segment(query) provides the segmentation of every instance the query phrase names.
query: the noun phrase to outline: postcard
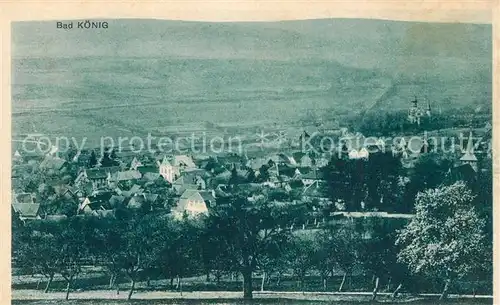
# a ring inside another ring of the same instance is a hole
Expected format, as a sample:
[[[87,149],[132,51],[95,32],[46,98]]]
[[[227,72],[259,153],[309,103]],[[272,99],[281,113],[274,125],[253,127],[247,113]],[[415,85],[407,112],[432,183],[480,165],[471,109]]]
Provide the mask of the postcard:
[[[98,3],[50,3],[38,13],[21,11],[39,3],[10,5],[13,14],[7,27],[9,49],[4,52],[7,100],[2,102],[6,139],[5,201],[5,225],[10,233],[9,282],[2,295],[16,304],[48,304],[67,300],[81,304],[124,304],[130,301],[141,304],[367,304],[372,302],[424,304],[446,301],[450,304],[493,304],[493,263],[494,115],[492,7],[487,2],[425,2],[401,5],[385,2],[296,2],[238,2],[234,4],[215,2],[162,3],[166,9],[161,16],[160,2],[124,3],[96,10]]]

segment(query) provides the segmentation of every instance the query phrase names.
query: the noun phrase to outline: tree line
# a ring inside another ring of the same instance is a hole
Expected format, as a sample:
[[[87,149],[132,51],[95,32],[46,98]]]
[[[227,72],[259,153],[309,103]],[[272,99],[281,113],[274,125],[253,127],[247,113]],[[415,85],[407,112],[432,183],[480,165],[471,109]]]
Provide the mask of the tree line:
[[[465,279],[473,281],[488,279],[491,274],[491,241],[487,233],[487,224],[474,206],[475,195],[464,182],[419,192],[416,198],[415,215],[411,220],[398,222],[373,218],[367,226],[348,218],[333,220],[323,227],[312,230],[292,230],[293,224],[308,214],[305,206],[269,200],[266,193],[249,193],[235,185],[229,195],[218,198],[209,215],[197,217],[185,215],[181,220],[164,211],[144,213],[118,209],[114,217],[106,218],[75,216],[54,221],[13,222],[13,266],[33,274],[43,274],[47,279],[47,292],[55,275],[59,275],[66,281],[66,299],[68,299],[76,277],[84,271],[84,266],[99,266],[107,270],[110,280],[110,287],[118,287],[119,280],[125,277],[130,281],[128,300],[132,297],[138,281],[165,278],[182,293],[182,279],[191,276],[213,277],[217,284],[225,274],[241,274],[243,298],[253,298],[255,272],[260,273],[262,291],[272,277],[278,284],[284,275],[291,275],[297,282],[296,290],[303,290],[313,274],[319,276],[326,291],[330,278],[341,272],[343,279],[336,290],[343,291],[356,269],[362,270],[371,285],[373,300],[377,297],[382,282],[393,282],[394,296],[413,285],[418,290],[417,278],[438,278],[442,284],[442,298],[446,297],[453,284]]]

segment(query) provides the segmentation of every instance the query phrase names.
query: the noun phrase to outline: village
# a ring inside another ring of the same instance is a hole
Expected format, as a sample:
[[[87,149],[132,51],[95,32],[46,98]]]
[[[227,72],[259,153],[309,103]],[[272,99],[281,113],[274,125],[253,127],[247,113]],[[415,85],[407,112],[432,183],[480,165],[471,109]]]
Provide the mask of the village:
[[[45,154],[15,150],[12,160],[13,267],[20,276],[43,274],[35,288],[46,278],[45,294],[58,273],[67,281],[66,300],[73,285],[87,290],[88,284],[76,284],[76,276],[110,275],[109,287],[119,291],[126,274],[131,281],[128,299],[139,289],[164,285],[182,293],[182,280],[191,281],[187,287],[208,287],[212,275],[218,286],[231,291],[240,271],[243,276],[244,298],[252,298],[252,277],[261,278],[261,292],[267,286],[280,290],[318,289],[316,277],[320,277],[322,290],[327,291],[335,284],[341,292],[350,283],[348,289],[361,291],[373,285],[373,301],[380,290],[379,280],[385,282],[394,299],[404,289],[432,292],[443,283],[443,277],[437,277],[437,284],[424,288],[426,280],[413,277],[415,288],[402,288],[409,275],[399,262],[395,234],[428,210],[417,207],[440,191],[445,199],[452,195],[467,201],[465,208],[474,208],[483,222],[491,223],[491,151],[491,123],[479,127],[440,131],[438,138],[435,133],[422,131],[417,136],[406,133],[392,137],[372,137],[343,128],[325,130],[316,126],[300,128],[294,138],[277,137],[278,145],[267,142],[263,148],[248,142],[241,153],[230,152],[209,154],[127,150],[110,147],[77,151],[71,147],[62,152],[55,147]],[[417,129],[431,118],[430,105],[424,111],[415,100],[411,102],[406,121]],[[158,281],[170,277],[170,284],[150,284],[152,279]],[[298,281],[297,286],[282,287],[282,281]],[[485,294],[491,289],[487,285],[477,289]],[[447,297],[447,283],[440,297]],[[336,143],[335,147],[326,147],[325,143]],[[492,234],[487,225],[484,235]],[[485,260],[481,254],[473,259]],[[306,140],[307,146],[296,145]],[[471,238],[463,235],[464,243]],[[460,133],[460,138],[449,140]],[[459,287],[470,287],[462,282]],[[29,282],[17,285],[35,285]],[[366,280],[371,273],[374,279]]]
[[[186,154],[180,155],[109,149],[99,157],[99,150],[76,151],[70,148],[64,155],[54,150],[47,154],[27,153],[16,150],[12,160],[12,209],[24,221],[35,219],[57,219],[77,215],[93,215],[99,217],[112,217],[118,208],[155,210],[168,209],[178,218],[188,215],[208,214],[218,198],[225,195],[225,189],[231,184],[245,185],[249,188],[265,188],[281,194],[280,199],[296,204],[307,202],[315,202],[324,208],[329,206],[333,216],[353,212],[386,213],[394,210],[367,209],[362,199],[349,209],[334,200],[325,170],[334,171],[338,175],[342,174],[330,162],[332,158],[342,160],[360,160],[365,162],[379,155],[391,155],[401,163],[402,171],[398,172],[398,179],[404,183],[408,182],[419,158],[426,154],[440,154],[437,140],[430,141],[424,136],[414,137],[402,136],[389,143],[382,138],[374,140],[357,132],[350,132],[343,128],[325,135],[317,128],[308,128],[301,131],[298,141],[316,135],[316,147],[308,148],[288,146],[281,152],[259,152],[258,156],[249,156],[248,152],[240,154],[232,152],[214,155],[202,154]],[[491,136],[491,124],[486,124],[484,128],[469,132],[463,144],[458,143],[449,153],[453,158],[446,174],[458,180],[469,180],[478,175],[478,164],[484,158],[491,159],[491,150],[488,146]],[[425,110],[418,108],[416,99],[408,111],[408,121],[419,126],[421,117],[430,116],[430,104]],[[320,145],[322,136],[333,136],[338,140],[338,146],[325,152]],[[313,217],[311,222],[317,225],[326,219]],[[411,215],[411,208],[403,212]]]

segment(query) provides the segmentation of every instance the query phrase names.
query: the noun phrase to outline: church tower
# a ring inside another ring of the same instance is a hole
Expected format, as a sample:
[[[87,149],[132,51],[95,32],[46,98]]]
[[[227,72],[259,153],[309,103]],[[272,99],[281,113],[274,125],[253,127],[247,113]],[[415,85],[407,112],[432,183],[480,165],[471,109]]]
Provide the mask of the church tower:
[[[478,169],[477,164],[478,160],[474,153],[474,148],[473,141],[472,132],[470,132],[467,144],[466,150],[464,154],[461,158],[460,161],[464,164],[470,164],[473,169],[477,172]]]
[[[415,98],[415,99],[411,101],[411,106],[408,111],[408,120],[413,124],[421,125],[420,124],[421,110],[418,106],[418,101],[416,97]]]
[[[429,100],[427,103],[426,115],[429,117],[431,116],[431,106]]]

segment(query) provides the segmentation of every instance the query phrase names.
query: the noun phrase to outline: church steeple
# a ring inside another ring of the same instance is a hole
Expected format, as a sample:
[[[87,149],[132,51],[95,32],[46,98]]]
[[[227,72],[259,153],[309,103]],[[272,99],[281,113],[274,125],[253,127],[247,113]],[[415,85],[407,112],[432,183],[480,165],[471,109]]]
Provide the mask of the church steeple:
[[[473,143],[472,130],[469,135],[469,136],[466,149],[464,155],[461,157],[460,162],[461,160],[463,164],[470,164],[475,171],[477,171],[477,158],[474,153],[474,145]]]

